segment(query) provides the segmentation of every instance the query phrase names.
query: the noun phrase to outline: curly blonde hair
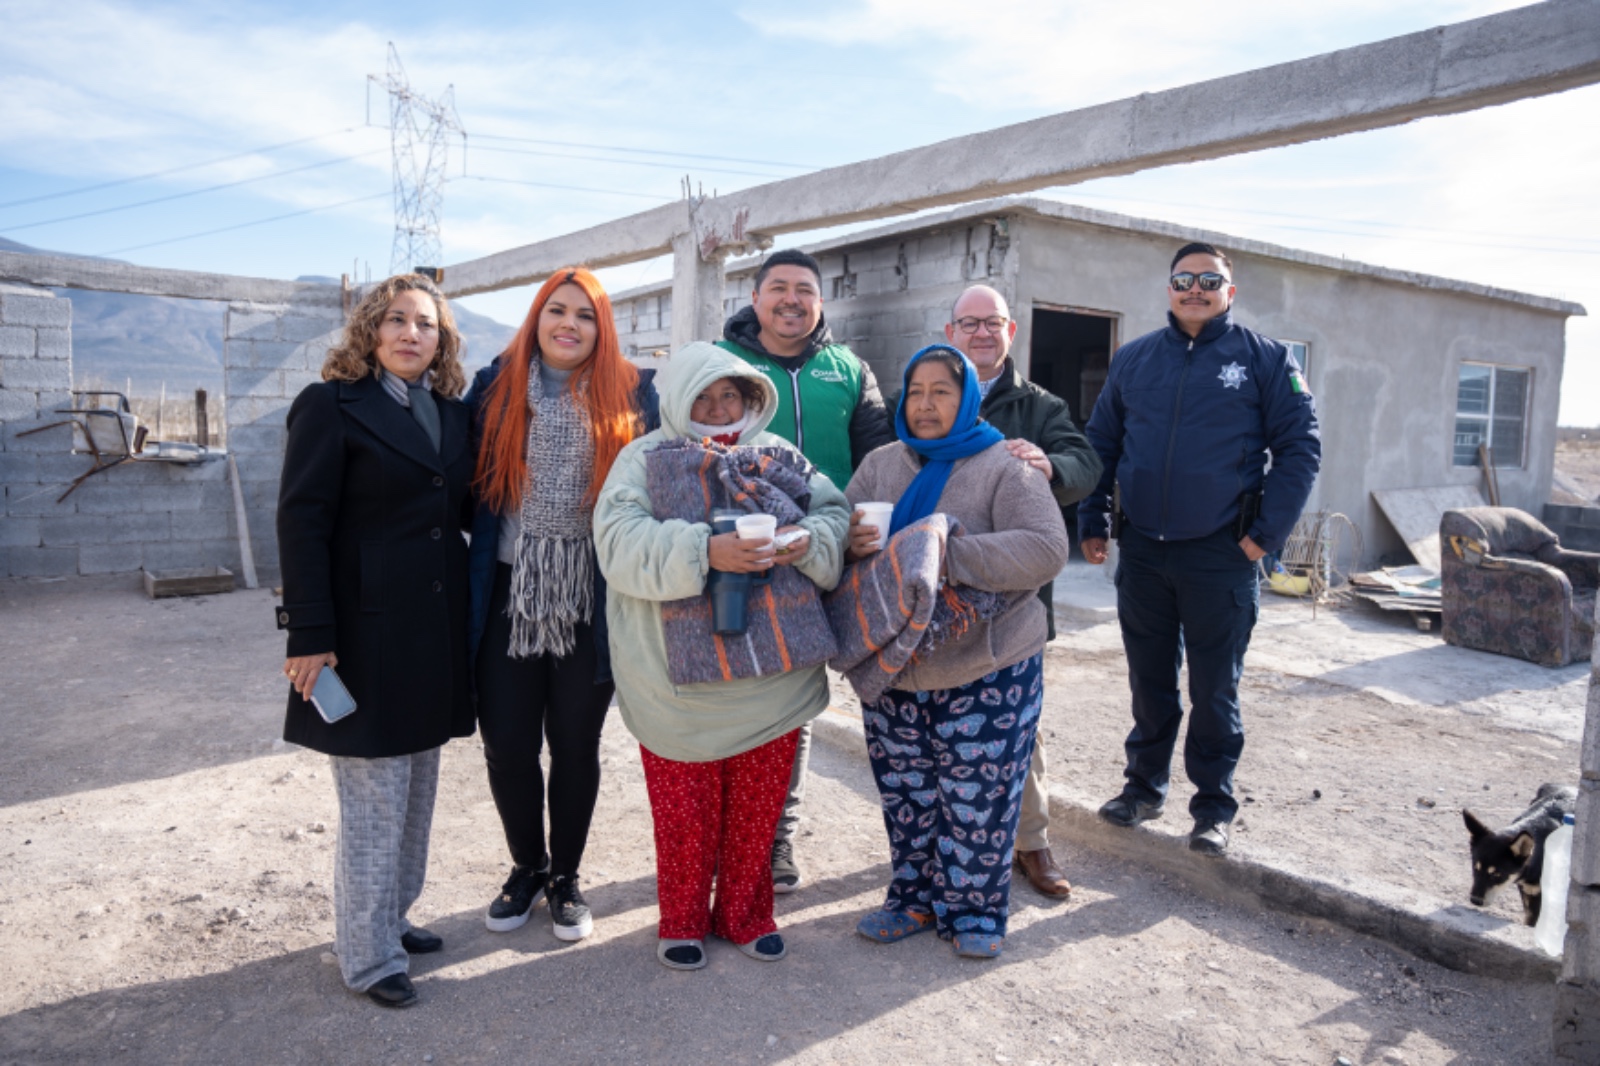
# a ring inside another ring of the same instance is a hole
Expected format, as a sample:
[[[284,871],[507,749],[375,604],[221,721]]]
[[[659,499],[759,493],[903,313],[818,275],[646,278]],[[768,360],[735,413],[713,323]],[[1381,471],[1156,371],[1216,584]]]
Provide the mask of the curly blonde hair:
[[[391,277],[373,287],[351,312],[339,344],[329,350],[321,371],[323,381],[355,382],[376,372],[379,327],[389,306],[400,293],[413,289],[428,295],[436,305],[439,343],[432,368],[434,391],[448,398],[456,398],[465,390],[466,380],[460,357],[462,340],[446,298],[430,278],[419,274],[405,274]]]

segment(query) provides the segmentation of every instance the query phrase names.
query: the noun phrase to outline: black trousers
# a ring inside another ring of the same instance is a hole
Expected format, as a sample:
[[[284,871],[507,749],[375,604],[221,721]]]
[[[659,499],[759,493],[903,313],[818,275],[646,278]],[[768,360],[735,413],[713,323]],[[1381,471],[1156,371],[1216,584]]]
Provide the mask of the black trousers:
[[[1246,557],[1230,527],[1200,539],[1158,542],[1126,526],[1119,542],[1120,560],[1115,577],[1119,617],[1129,669],[1134,725],[1125,742],[1127,792],[1145,801],[1161,802],[1168,792],[1171,760],[1183,714],[1179,690],[1180,666],[1187,661],[1191,709],[1184,747],[1185,771],[1196,789],[1189,808],[1194,818],[1230,822],[1238,810],[1231,783],[1245,742],[1238,693],[1245,653],[1259,612],[1258,568]]]
[[[488,620],[476,667],[479,721],[486,753],[489,782],[513,860],[519,866],[542,868],[546,858],[545,812],[546,783],[540,759],[545,740],[551,749],[548,789],[550,863],[552,875],[574,875],[579,869],[598,794],[601,772],[599,753],[600,740],[614,684],[595,684],[596,656],[592,626],[577,626],[575,650],[562,658],[544,654],[519,660],[508,657],[511,621],[506,615],[512,567],[497,564]]]

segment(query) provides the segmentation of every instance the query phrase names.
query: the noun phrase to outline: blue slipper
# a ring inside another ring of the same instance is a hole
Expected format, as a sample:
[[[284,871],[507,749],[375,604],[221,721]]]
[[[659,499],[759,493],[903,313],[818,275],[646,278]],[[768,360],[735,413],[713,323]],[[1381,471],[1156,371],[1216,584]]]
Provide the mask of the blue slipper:
[[[750,957],[762,961],[778,961],[786,956],[786,946],[781,936],[777,933],[770,933],[745,944],[737,945],[740,951]]]
[[[973,958],[998,958],[1003,950],[1004,937],[992,933],[972,932],[956,933],[952,939],[953,950],[959,956]]]
[[[702,968],[707,962],[702,939],[690,939],[660,938],[658,942],[657,950],[658,960],[666,967],[679,970],[690,970]]]
[[[934,928],[933,916],[911,912],[878,910],[862,918],[857,926],[858,935],[879,943],[893,943]]]

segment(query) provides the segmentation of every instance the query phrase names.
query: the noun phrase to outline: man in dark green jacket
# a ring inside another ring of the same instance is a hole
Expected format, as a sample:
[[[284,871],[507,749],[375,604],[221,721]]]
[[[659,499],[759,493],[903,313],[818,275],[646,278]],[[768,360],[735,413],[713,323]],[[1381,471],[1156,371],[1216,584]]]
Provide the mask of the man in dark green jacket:
[[[979,415],[1012,441],[1027,441],[1034,447],[1025,451],[1013,447],[1013,452],[1050,476],[1050,485],[1058,503],[1066,507],[1094,490],[1103,468],[1096,452],[1072,421],[1066,401],[1022,377],[1008,356],[1017,328],[1004,297],[991,287],[979,285],[968,288],[958,299],[945,330],[947,339],[967,356],[978,370],[980,390],[984,395]],[[1042,730],[1035,740],[1033,760],[1024,791],[1015,844],[1015,864],[1038,892],[1057,899],[1070,894],[1070,884],[1048,848],[1048,797]],[[1051,585],[1039,590],[1049,618],[1051,640],[1055,635]]]
[[[844,345],[835,343],[823,314],[820,271],[817,261],[806,253],[791,249],[773,253],[757,272],[751,304],[728,318],[719,346],[744,358],[769,378],[778,390],[780,403],[768,430],[790,441],[842,491],[866,453],[894,440],[893,427],[871,368]]]
[[[879,389],[870,367],[843,345],[834,343],[822,311],[820,266],[810,254],[789,248],[769,255],[755,276],[751,304],[729,318],[719,346],[736,354],[766,375],[778,389],[779,403],[767,430],[793,443],[842,492],[865,454],[895,438]],[[774,890],[781,895],[796,890],[803,879],[793,856],[793,840],[798,823],[811,740],[810,723],[801,728],[789,793],[777,829],[772,856]]]

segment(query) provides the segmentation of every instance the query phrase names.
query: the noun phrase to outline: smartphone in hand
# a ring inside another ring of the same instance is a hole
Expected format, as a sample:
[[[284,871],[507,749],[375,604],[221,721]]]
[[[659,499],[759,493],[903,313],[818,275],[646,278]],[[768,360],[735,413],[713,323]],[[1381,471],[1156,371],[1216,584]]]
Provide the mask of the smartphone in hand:
[[[311,701],[325,721],[332,724],[346,717],[355,711],[358,706],[331,666],[324,666],[321,670],[311,695]]]

